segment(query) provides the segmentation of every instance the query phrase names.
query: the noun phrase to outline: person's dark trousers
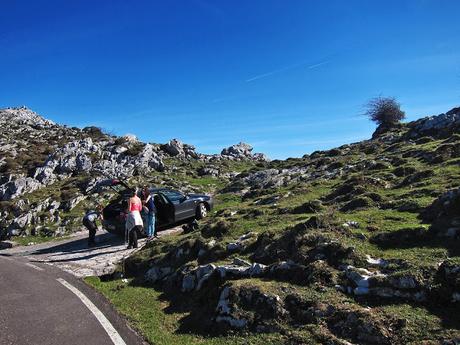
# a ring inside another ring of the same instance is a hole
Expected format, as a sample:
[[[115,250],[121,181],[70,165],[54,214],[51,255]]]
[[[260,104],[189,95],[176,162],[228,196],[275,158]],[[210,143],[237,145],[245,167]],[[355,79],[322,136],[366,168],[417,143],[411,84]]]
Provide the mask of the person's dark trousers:
[[[84,226],[88,229],[89,232],[88,245],[95,245],[95,236],[97,229],[97,228],[96,224],[86,219],[83,222]]]
[[[130,230],[129,235],[129,240],[128,247],[131,248],[137,248],[138,246],[138,233],[140,232],[141,228],[141,226],[135,226]]]

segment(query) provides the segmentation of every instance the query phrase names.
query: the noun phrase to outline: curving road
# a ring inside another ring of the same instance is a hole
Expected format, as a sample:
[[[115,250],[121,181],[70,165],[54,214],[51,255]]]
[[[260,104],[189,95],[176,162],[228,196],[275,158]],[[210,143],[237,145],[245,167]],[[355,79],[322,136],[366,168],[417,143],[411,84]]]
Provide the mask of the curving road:
[[[127,326],[125,320],[119,316],[107,301],[100,295],[87,286],[80,280],[56,267],[36,262],[29,262],[27,257],[11,257],[3,255],[0,251],[0,345],[7,345],[106,345],[130,345],[145,344],[141,338]]]

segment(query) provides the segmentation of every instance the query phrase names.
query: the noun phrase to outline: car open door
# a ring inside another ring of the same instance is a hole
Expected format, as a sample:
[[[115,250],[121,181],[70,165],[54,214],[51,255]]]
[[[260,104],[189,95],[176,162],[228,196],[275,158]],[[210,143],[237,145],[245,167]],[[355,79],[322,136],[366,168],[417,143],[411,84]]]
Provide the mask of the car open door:
[[[175,223],[174,210],[174,206],[166,196],[160,192],[153,195],[155,205],[157,212],[156,216],[158,220],[158,224],[160,227]]]

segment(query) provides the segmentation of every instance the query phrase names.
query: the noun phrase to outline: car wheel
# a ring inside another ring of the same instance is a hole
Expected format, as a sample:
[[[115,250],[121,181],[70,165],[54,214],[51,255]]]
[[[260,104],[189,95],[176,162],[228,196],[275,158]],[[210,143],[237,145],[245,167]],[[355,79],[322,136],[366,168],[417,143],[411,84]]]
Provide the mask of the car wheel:
[[[206,217],[207,215],[207,209],[205,204],[204,203],[200,203],[197,208],[196,217],[197,219],[201,219]]]

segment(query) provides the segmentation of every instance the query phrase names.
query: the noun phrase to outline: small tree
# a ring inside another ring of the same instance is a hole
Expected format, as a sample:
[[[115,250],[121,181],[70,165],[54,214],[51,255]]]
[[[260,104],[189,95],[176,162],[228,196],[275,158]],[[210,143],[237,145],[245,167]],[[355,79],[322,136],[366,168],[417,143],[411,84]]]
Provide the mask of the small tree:
[[[405,118],[405,113],[400,108],[400,103],[396,101],[395,97],[384,97],[380,96],[370,100],[366,105],[367,111],[366,109],[365,115],[371,120],[375,122],[379,125],[382,125],[386,127],[394,125],[398,123]]]

